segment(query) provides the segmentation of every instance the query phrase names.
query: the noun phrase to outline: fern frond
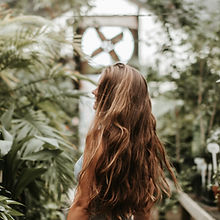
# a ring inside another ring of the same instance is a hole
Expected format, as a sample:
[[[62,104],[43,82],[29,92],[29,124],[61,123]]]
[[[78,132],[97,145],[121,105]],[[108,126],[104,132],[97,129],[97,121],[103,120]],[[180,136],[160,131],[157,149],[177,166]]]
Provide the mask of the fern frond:
[[[56,138],[60,138],[57,133],[52,127],[48,126],[49,121],[43,113],[44,112],[39,111],[29,110],[23,115],[22,115],[20,119],[14,119],[13,122],[13,129],[15,134],[16,132],[16,139],[17,141],[21,141],[23,139],[28,136],[32,136],[36,135],[52,137]]]

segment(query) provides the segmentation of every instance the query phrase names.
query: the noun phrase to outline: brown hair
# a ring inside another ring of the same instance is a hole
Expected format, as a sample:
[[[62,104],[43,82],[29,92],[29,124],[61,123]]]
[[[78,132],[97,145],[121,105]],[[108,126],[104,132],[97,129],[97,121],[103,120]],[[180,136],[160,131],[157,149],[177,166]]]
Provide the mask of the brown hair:
[[[151,208],[155,202],[162,198],[163,193],[170,197],[170,191],[169,186],[165,178],[164,167],[168,170],[174,182],[176,183],[176,179],[166,155],[165,150],[156,133],[156,121],[152,113],[150,98],[146,81],[144,77],[135,69],[127,65],[120,63],[107,67],[103,72],[97,90],[97,107],[95,117],[87,136],[83,168],[80,175],[78,189],[81,187],[80,180],[86,172],[92,172],[89,169],[91,163],[95,163],[95,170],[93,170],[93,181],[89,183],[90,191],[90,200],[88,204],[88,211],[91,216],[101,214],[110,219],[120,219],[125,218],[140,212],[148,214]],[[97,151],[101,149],[101,153],[97,158]]]

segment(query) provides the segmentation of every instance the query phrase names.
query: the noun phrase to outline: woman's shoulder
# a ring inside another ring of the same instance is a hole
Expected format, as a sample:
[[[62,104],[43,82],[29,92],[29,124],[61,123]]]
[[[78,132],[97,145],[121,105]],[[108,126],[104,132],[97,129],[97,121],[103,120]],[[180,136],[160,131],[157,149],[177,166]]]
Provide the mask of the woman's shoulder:
[[[81,156],[75,164],[74,169],[74,175],[77,180],[78,178],[78,176],[82,168],[83,162],[83,155],[81,155]]]

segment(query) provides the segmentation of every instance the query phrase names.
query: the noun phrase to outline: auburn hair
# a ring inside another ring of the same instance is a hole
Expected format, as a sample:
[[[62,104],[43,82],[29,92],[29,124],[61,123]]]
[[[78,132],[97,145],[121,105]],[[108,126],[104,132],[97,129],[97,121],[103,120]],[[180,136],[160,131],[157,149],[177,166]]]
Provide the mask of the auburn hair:
[[[164,147],[156,133],[156,121],[152,113],[151,103],[146,80],[137,70],[126,64],[118,63],[103,69],[98,87],[96,100],[97,106],[94,120],[87,135],[84,156],[83,168],[80,174],[78,187],[79,191],[81,187],[81,180],[86,172],[91,172],[89,169],[91,163],[95,163],[95,170],[93,171],[93,181],[89,183],[90,193],[90,200],[88,204],[88,211],[91,216],[101,215],[108,219],[119,219],[128,218],[137,213],[142,213],[149,214],[152,206],[161,199],[163,194],[170,196],[170,188],[165,178],[164,169],[168,170],[174,182],[177,183],[174,173],[166,155]],[[103,153],[96,157],[98,149]]]

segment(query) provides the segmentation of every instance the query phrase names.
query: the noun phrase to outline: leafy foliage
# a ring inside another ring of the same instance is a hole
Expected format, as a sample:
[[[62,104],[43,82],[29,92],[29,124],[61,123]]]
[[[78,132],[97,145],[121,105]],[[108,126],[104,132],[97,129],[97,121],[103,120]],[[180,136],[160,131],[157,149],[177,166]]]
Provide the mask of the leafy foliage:
[[[9,198],[6,196],[0,195],[0,218],[6,220],[14,220],[14,216],[15,217],[23,216],[23,214],[12,207],[12,206],[17,205],[21,206],[22,204]],[[6,191],[3,187],[0,187],[1,195],[2,193],[2,191],[9,193],[10,192]]]
[[[159,0],[130,0],[138,4],[143,7],[146,7],[148,10],[153,11],[162,22],[174,25],[177,27],[182,27],[186,25],[188,25],[193,28],[196,24],[199,14],[194,12],[198,12],[196,7],[194,3],[189,1],[173,0],[165,0],[167,1]],[[203,8],[200,5],[199,9]]]
[[[162,46],[161,50],[157,50],[162,56],[172,60],[171,65],[166,70],[168,74],[162,76],[154,73],[159,71],[156,66],[155,70],[151,70],[149,76],[149,81],[154,80],[158,85],[154,97],[163,96],[165,100],[180,100],[182,104],[173,106],[173,111],[166,112],[161,119],[160,127],[162,135],[167,138],[168,145],[171,149],[172,154],[179,162],[187,160],[188,156],[204,155],[206,150],[205,146],[213,131],[218,128],[219,120],[219,107],[218,103],[219,85],[215,83],[219,78],[219,64],[220,52],[218,46],[220,41],[219,34],[219,24],[218,1],[212,0],[213,7],[211,7],[204,1],[183,1],[173,0],[163,1],[145,0],[147,1],[131,0],[141,6],[153,12],[157,18],[163,25],[164,30],[168,36]],[[160,85],[165,82],[174,85],[170,91],[158,93]],[[176,47],[184,47],[187,49],[183,51],[184,58],[178,63]]]
[[[42,0],[18,0],[20,1],[14,0],[6,0],[5,2],[7,7],[16,9],[18,12],[22,12],[24,14],[31,14],[40,15],[44,17],[48,17],[53,18],[57,17],[65,13],[65,12],[72,11],[74,12],[74,14],[80,15],[81,13],[86,11],[90,9],[91,7],[90,1],[88,0],[46,0],[48,1]]]
[[[52,22],[38,16],[14,16],[16,17],[5,16],[4,11],[0,14],[3,18],[0,22],[0,117],[0,129],[1,133],[0,148],[1,157],[3,162],[3,186],[12,193],[12,198],[17,200],[24,204],[24,207],[18,207],[25,215],[25,219],[65,219],[65,215],[62,208],[67,207],[66,201],[69,188],[73,187],[75,182],[73,175],[73,166],[77,153],[77,149],[73,143],[77,143],[76,137],[73,132],[75,128],[71,123],[71,118],[77,115],[77,105],[79,96],[85,94],[75,89],[74,86],[80,78],[87,79],[74,71],[74,63],[68,63],[68,67],[62,61],[65,59],[60,56],[61,48],[67,45],[73,48],[78,46],[76,42],[68,42],[65,37]],[[5,197],[2,197],[2,205],[9,210],[8,215],[21,215],[14,210],[10,211],[7,202],[12,202]],[[5,211],[0,215],[7,216],[7,212]]]

